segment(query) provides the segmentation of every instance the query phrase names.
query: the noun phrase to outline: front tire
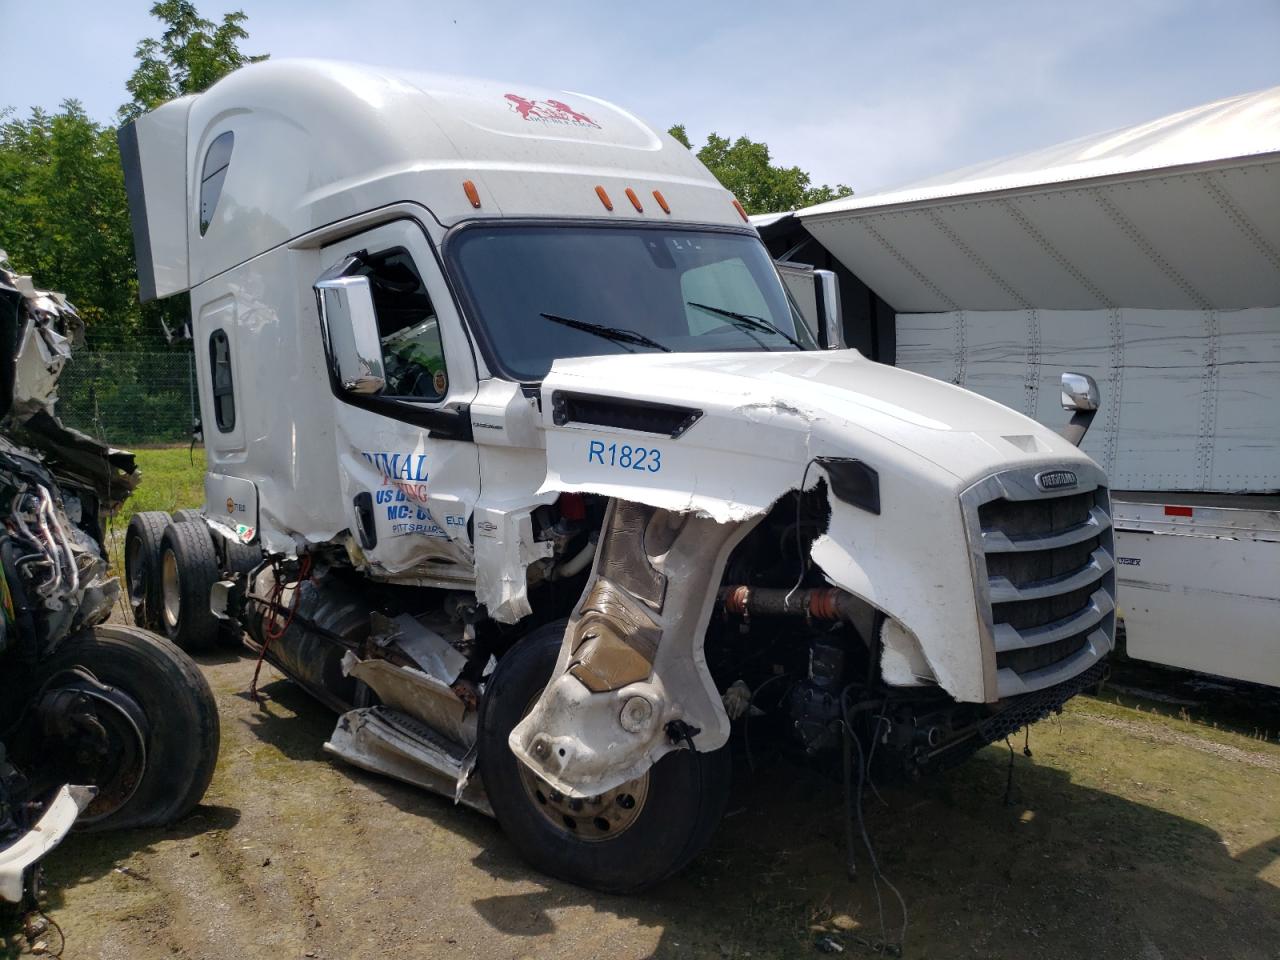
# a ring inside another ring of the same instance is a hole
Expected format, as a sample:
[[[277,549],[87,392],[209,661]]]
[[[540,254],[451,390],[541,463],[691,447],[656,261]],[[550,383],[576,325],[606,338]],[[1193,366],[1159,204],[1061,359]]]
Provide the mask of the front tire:
[[[708,754],[681,749],[670,752],[641,777],[598,798],[573,802],[558,795],[523,766],[508,747],[508,735],[530,708],[550,680],[564,635],[565,620],[535,629],[501,659],[484,692],[480,708],[478,765],[491,806],[504,830],[526,860],[544,873],[606,893],[629,893],[654,885],[684,867],[703,849],[723,814],[730,786],[730,761],[728,745]]]
[[[218,755],[220,728],[215,698],[202,673],[186,654],[152,633],[132,627],[103,624],[66,640],[45,670],[55,687],[62,681],[54,675],[63,674],[74,684],[73,669],[85,669],[100,683],[113,689],[110,699],[97,699],[104,725],[136,730],[141,742],[96,768],[98,776],[87,781],[105,788],[85,812],[85,828],[95,830],[157,826],[173,822],[189,813],[203,796],[211,780]],[[85,783],[84,771],[69,769],[64,772],[74,783]],[[66,756],[74,753],[50,746],[48,751]],[[114,725],[111,718],[130,714]]]

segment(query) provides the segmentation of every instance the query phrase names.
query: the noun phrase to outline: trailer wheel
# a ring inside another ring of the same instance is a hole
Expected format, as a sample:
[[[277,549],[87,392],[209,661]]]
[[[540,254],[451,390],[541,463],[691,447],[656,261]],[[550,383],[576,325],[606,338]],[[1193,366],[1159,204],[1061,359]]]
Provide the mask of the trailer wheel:
[[[99,793],[83,813],[79,824],[89,830],[158,826],[184,817],[202,798],[210,782],[218,754],[220,730],[215,698],[201,671],[187,655],[151,632],[118,625],[100,625],[66,640],[44,670],[46,697],[83,695],[70,711],[73,722],[58,729],[69,742],[42,742],[43,761],[57,764],[59,781],[99,786]]]
[[[124,552],[125,582],[135,623],[139,626],[159,629],[161,596],[160,573],[160,545],[163,534],[170,521],[168,515],[160,511],[143,511],[131,517],[126,533]]]
[[[210,589],[219,578],[219,563],[210,531],[202,520],[172,523],[167,527],[162,538],[160,554],[161,610],[161,625],[166,636],[182,649],[191,652],[208,650],[216,644],[219,622],[210,609]]]
[[[682,749],[669,753],[642,776],[604,795],[584,801],[569,800],[549,787],[518,760],[507,745],[510,732],[532,706],[551,677],[564,634],[565,620],[535,629],[501,659],[486,688],[480,709],[478,766],[492,807],[504,831],[526,860],[545,873],[604,892],[625,893],[647,888],[681,869],[704,848],[722,815],[730,787],[730,760],[728,746],[707,754]]]
[[[204,522],[202,511],[194,509],[184,508],[174,511],[171,515],[172,523],[195,522]]]

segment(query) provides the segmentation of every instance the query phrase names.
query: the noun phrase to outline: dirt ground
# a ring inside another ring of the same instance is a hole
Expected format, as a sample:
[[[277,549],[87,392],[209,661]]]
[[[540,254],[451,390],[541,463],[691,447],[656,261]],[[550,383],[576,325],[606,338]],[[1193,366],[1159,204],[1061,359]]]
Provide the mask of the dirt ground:
[[[49,911],[66,933],[65,957],[113,960],[296,958],[798,957],[817,955],[824,935],[851,956],[872,956],[882,928],[864,854],[854,883],[845,877],[841,785],[775,757],[757,756],[754,774],[740,755],[728,815],[708,851],[680,876],[644,897],[606,897],[546,879],[525,868],[495,823],[435,796],[349,768],[321,751],[334,717],[268,668],[263,707],[246,698],[253,661],[224,653],[201,662],[222,710],[222,749],[214,782],[197,813],[171,829],[70,837],[48,860]],[[869,797],[866,820],[887,877],[900,889],[910,913],[903,955],[913,958],[1275,958],[1280,956],[1280,746],[1103,700],[1076,698],[1064,716],[1034,727],[1029,760],[1018,737],[1010,804],[1004,803],[1008,752],[1003,744],[929,783],[882,789],[884,804]],[[886,926],[894,940],[902,920],[895,899],[882,885]]]

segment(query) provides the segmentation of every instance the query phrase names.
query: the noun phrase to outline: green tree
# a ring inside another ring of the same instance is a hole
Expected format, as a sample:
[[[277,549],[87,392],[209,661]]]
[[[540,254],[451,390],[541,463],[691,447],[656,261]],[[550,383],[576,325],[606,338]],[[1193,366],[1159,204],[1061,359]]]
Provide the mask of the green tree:
[[[797,167],[783,167],[774,164],[767,144],[741,136],[733,141],[711,132],[703,146],[695,151],[698,158],[726,188],[737,197],[749,214],[783,212],[853,194],[852,189],[842,184],[813,186],[810,174]],[[684,125],[675,125],[668,130],[672,137],[689,149],[694,150]]]
[[[89,344],[100,348],[129,346],[153,348],[164,344],[161,322],[175,330],[189,317],[189,301],[185,295],[143,305],[137,302],[136,264],[115,128],[92,120],[77,100],[67,100],[53,115],[36,107],[23,119],[11,107],[0,111],[0,249],[5,249],[16,268],[32,274],[39,287],[64,292],[85,319]],[[161,38],[140,41],[137,50],[138,65],[126,85],[133,99],[121,108],[119,120],[124,122],[174,97],[202,90],[236,67],[265,58],[241,53],[239,43],[247,38],[244,14],[238,10],[223,16],[220,26],[200,17],[194,5],[186,0],[161,0],[150,11],[165,26]]]
[[[240,9],[224,14],[220,25],[201,17],[194,4],[186,0],[161,0],[152,6],[150,13],[166,26],[160,38],[146,38],[139,42],[135,54],[138,64],[125,86],[133,98],[120,109],[120,121],[127,121],[178,96],[203,91],[237,67],[267,59],[267,55],[246,55],[239,48],[239,42],[249,38],[244,26],[248,16]]]
[[[0,244],[18,269],[32,274],[39,287],[63,291],[83,316],[88,330],[99,336],[109,331],[117,339],[138,334],[141,315],[136,298],[136,280],[127,206],[114,131],[92,121],[78,101],[68,100],[52,115],[36,108],[25,121],[6,111],[0,124]]]

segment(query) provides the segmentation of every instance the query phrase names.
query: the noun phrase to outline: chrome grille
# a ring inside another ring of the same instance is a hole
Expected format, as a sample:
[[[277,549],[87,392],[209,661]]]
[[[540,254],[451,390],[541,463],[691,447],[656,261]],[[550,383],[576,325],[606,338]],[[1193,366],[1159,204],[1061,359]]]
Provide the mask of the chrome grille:
[[[1072,490],[1041,491],[1034,481],[1037,469],[1009,471],[987,478],[967,490],[961,498],[969,538],[979,613],[987,642],[989,674],[999,699],[1049,687],[1085,671],[1113,648],[1115,627],[1115,566],[1108,491],[1101,470],[1072,465],[1079,482]]]

